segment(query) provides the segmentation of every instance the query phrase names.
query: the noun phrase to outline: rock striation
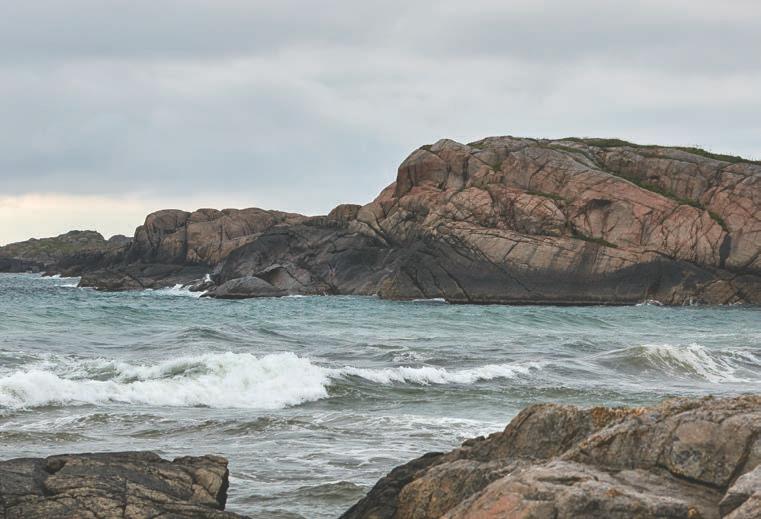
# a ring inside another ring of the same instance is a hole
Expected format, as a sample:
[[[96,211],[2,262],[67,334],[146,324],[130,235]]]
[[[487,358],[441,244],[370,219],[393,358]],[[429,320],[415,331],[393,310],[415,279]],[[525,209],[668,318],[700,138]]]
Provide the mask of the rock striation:
[[[47,458],[20,458],[0,462],[0,517],[6,518],[45,519],[49,518],[70,519],[141,519],[150,517],[212,519],[229,519],[243,517],[224,511],[228,486],[227,460],[218,456],[182,457],[169,462],[150,452],[125,452],[118,453],[84,454],[52,456]]]
[[[461,447],[448,453],[431,453],[391,471],[374,486],[367,496],[342,515],[342,519],[460,519],[523,518],[527,519],[600,518],[747,519],[761,517],[761,396],[743,396],[734,398],[673,399],[651,408],[579,408],[565,405],[543,404],[530,406],[517,415],[503,432],[466,441]]]
[[[340,205],[327,215],[312,217],[253,208],[241,210],[160,211],[149,215],[132,242],[117,254],[92,255],[68,263],[69,274],[82,275],[82,285],[113,290],[164,286],[195,281],[208,272],[213,283],[208,296],[237,297],[288,294],[343,294],[374,295],[394,299],[443,298],[452,303],[560,304],[632,304],[653,298],[666,304],[708,303],[712,304],[761,303],[761,164],[736,157],[711,154],[699,149],[643,146],[617,140],[490,137],[467,145],[444,139],[414,151],[399,167],[396,180],[367,205]]]

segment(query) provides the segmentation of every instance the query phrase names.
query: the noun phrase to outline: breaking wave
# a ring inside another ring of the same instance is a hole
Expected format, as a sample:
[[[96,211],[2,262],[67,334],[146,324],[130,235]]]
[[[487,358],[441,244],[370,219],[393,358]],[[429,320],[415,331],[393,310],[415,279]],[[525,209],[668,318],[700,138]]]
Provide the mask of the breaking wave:
[[[538,363],[524,365],[514,364],[493,364],[472,368],[457,370],[449,370],[442,368],[426,366],[422,367],[400,367],[376,369],[367,369],[347,367],[340,371],[343,375],[359,377],[369,381],[381,384],[408,383],[423,385],[438,384],[472,384],[480,381],[491,380],[499,378],[513,378],[520,375],[527,375],[532,371],[542,366]]]
[[[150,365],[135,365],[113,361],[99,360],[87,362],[81,368],[64,373],[42,368],[17,371],[0,379],[0,405],[13,408],[34,407],[46,405],[124,403],[164,406],[194,406],[275,409],[327,397],[329,378],[326,370],[292,353],[271,354],[259,357],[249,354],[224,353],[203,355],[169,360]]]
[[[603,355],[603,364],[612,364],[622,368],[626,366],[637,369],[655,371],[679,378],[699,378],[714,384],[731,383],[761,382],[761,355],[749,350],[736,349],[732,350],[707,348],[696,343],[686,345],[658,344],[649,344],[612,351]]]
[[[169,296],[175,296],[199,298],[203,295],[204,291],[199,291],[195,292],[191,291],[189,286],[184,286],[180,284],[177,284],[172,287],[169,287],[157,289],[149,289],[143,290],[142,294],[146,295]]]
[[[527,374],[539,366],[527,365],[495,364],[460,370],[449,370],[433,367],[402,367],[375,369],[349,367],[335,368],[325,367],[290,352],[270,354],[258,357],[252,354],[227,352],[206,354],[162,361],[152,364],[134,364],[105,359],[79,360],[68,357],[49,358],[23,369],[18,369],[0,377],[0,406],[13,409],[51,405],[76,405],[116,403],[182,407],[200,406],[222,408],[277,409],[327,398],[329,387],[337,380],[355,376],[377,384],[471,384],[481,380],[514,377]]]

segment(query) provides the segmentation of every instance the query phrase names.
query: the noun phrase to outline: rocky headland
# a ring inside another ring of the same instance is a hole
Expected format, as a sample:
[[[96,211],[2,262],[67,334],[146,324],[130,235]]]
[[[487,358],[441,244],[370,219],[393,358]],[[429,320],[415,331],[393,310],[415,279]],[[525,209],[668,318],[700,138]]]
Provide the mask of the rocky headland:
[[[744,396],[735,398],[673,399],[650,408],[579,408],[567,405],[539,404],[525,408],[502,432],[466,441],[461,447],[447,453],[430,453],[397,468],[376,483],[367,496],[342,515],[340,519],[496,519],[500,518],[545,519],[656,519],[748,519],[761,517],[761,396]]]
[[[652,299],[668,304],[706,303],[710,304],[761,303],[761,164],[736,157],[711,154],[699,149],[637,145],[619,140],[491,137],[467,145],[444,139],[414,151],[399,167],[396,180],[367,205],[340,205],[327,215],[314,217],[257,209],[162,210],[148,216],[131,241],[120,247],[85,251],[58,259],[56,272],[82,276],[81,284],[109,291],[191,284],[211,297],[238,298],[300,294],[355,294],[397,299],[440,298],[456,303],[556,304],[630,304]]]

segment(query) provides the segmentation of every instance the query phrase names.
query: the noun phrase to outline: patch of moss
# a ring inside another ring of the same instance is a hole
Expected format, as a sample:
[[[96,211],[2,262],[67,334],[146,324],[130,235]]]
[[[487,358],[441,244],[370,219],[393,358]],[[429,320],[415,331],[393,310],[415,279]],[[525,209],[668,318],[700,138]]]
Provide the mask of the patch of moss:
[[[681,205],[687,205],[708,212],[712,219],[718,223],[725,231],[728,231],[726,224],[722,218],[715,212],[707,210],[705,206],[697,201],[679,196],[671,191],[660,186],[643,180],[639,178],[618,173],[616,175],[629,181],[642,188],[673,200]]]
[[[625,140],[614,138],[588,138],[568,137],[559,140],[581,143],[602,148],[617,147],[622,147],[626,146],[631,147],[649,147],[647,146],[639,145]]]
[[[733,163],[747,163],[761,165],[761,161],[757,160],[747,159],[739,156],[714,153],[699,147],[688,147],[676,146],[672,147],[655,145],[648,145],[638,144],[615,138],[590,138],[568,137],[559,140],[581,143],[601,148],[630,147],[640,149],[674,149],[697,155],[715,160]]]
[[[582,155],[586,157],[586,155],[583,150],[578,149],[570,146],[566,146],[559,144],[553,144],[555,143],[546,145],[547,148],[559,151],[570,153],[574,153]]]
[[[676,149],[715,160],[733,163],[748,163],[761,165],[761,161],[748,159],[738,156],[714,153],[699,147],[676,147]]]
[[[592,243],[611,248],[618,248],[618,245],[610,242],[602,238],[588,236],[584,234],[579,232],[575,229],[572,229],[572,238]]]
[[[427,144],[422,146],[419,148],[427,151],[431,151],[433,145]]]
[[[721,216],[716,213],[712,211],[708,210],[708,213],[714,221],[716,221],[724,230],[728,232],[729,231],[725,221],[724,220]]]
[[[527,194],[538,196],[551,199],[558,201],[567,202],[567,199],[557,194],[537,191],[526,190]]]

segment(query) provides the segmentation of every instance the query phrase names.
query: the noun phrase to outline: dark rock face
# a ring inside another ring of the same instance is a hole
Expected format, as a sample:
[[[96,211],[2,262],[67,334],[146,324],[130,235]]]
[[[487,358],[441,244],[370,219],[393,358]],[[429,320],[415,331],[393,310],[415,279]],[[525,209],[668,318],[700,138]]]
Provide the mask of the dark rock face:
[[[276,287],[261,278],[252,276],[247,276],[228,281],[206,293],[207,296],[222,299],[239,299],[259,297],[278,297],[287,295],[287,292]]]
[[[227,460],[218,456],[185,457],[169,462],[150,452],[127,452],[52,456],[44,459],[34,458],[21,458],[0,462],[0,500],[3,506],[0,516],[4,518],[45,519],[49,518],[74,519],[137,519],[151,517],[212,519],[234,518],[242,516],[224,511],[228,485]]]
[[[726,399],[670,400],[652,408],[621,409],[603,408],[584,409],[550,404],[533,405],[520,413],[503,432],[465,442],[462,447],[445,454],[430,454],[397,468],[376,484],[369,494],[341,517],[347,519],[445,518],[449,519],[534,518],[674,518],[697,519],[761,517],[761,396],[746,396]]]
[[[631,304],[652,298],[667,304],[707,303],[712,304],[761,303],[761,165],[734,157],[716,156],[697,150],[634,145],[620,141],[567,139],[554,141],[496,136],[466,145],[446,139],[414,151],[400,166],[396,180],[368,205],[340,205],[325,216],[312,217],[253,208],[241,210],[160,211],[149,215],[130,245],[118,255],[108,254],[79,263],[89,285],[113,290],[196,282],[200,279],[172,271],[171,279],[160,274],[166,265],[205,267],[216,286],[254,275],[284,293],[377,295],[395,299],[440,298],[457,303],[562,304]],[[152,275],[147,265],[163,266]]]

